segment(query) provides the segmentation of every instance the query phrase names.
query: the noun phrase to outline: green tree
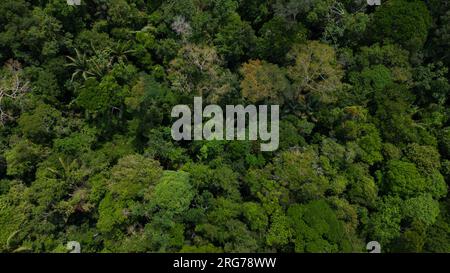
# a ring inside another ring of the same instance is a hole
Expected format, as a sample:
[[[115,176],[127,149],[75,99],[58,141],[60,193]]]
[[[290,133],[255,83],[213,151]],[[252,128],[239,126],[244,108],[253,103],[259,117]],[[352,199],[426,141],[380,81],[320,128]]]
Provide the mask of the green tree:
[[[293,199],[298,202],[303,201],[303,202],[322,198],[329,187],[329,181],[324,172],[324,167],[317,153],[311,148],[303,152],[297,151],[284,152],[277,158],[274,173],[280,183],[289,189]]]
[[[289,94],[286,95],[288,100],[305,105],[314,98],[323,103],[329,103],[337,101],[336,91],[342,88],[342,80],[343,72],[341,67],[337,62],[335,52],[333,48],[317,41],[310,41],[305,44],[295,45],[292,50],[288,53],[287,58],[294,64],[287,69],[287,76],[293,83]]]
[[[402,202],[399,197],[387,196],[377,202],[377,210],[370,217],[370,222],[368,223],[369,235],[370,240],[377,240],[381,245],[386,245],[401,234],[401,229],[402,211],[401,206]]]
[[[264,24],[258,32],[258,37],[256,47],[258,57],[262,59],[267,60],[273,63],[277,63],[281,64],[285,62],[286,58],[284,58],[294,44],[303,43],[306,41],[306,35],[307,31],[301,23],[293,22],[288,22],[284,17],[276,16]]]
[[[33,143],[27,140],[20,140],[14,144],[11,149],[5,152],[5,157],[7,165],[7,174],[28,180],[32,179],[34,173],[37,168],[37,165],[40,161],[46,155],[46,151],[43,147]]]
[[[386,3],[375,11],[372,21],[372,26],[370,29],[371,36],[374,41],[378,41],[383,40],[387,42],[392,42],[397,43],[414,53],[422,48],[426,40],[431,23],[431,16],[425,4],[421,1],[394,0]]]
[[[284,101],[284,95],[289,91],[289,83],[283,70],[277,66],[277,65],[258,60],[250,60],[249,62],[244,64],[240,70],[243,77],[241,84],[242,95],[250,101],[254,103],[265,101],[282,104]]]
[[[422,192],[426,189],[426,179],[422,177],[414,164],[412,163],[397,160],[393,160],[387,163],[386,172],[384,175],[384,181],[383,181],[385,190],[389,193],[396,194],[402,197],[407,197],[414,196]]]
[[[293,229],[295,250],[297,252],[319,252],[326,253],[344,251],[350,251],[348,239],[345,233],[342,222],[337,219],[335,212],[329,207],[325,201],[320,200],[318,201],[313,201],[304,205],[294,205],[289,208],[288,211],[289,220]]]
[[[242,21],[239,15],[235,13],[231,15],[227,23],[216,35],[214,42],[217,48],[218,53],[222,56],[227,60],[229,64],[233,66],[238,64],[241,60],[247,56],[253,56],[253,53],[256,41],[256,37],[254,31],[248,23],[244,21]]]
[[[150,194],[145,197],[148,199],[152,207],[172,213],[176,215],[185,212],[189,207],[194,195],[194,192],[189,180],[189,174],[184,172],[165,171],[163,175],[158,183]]]
[[[58,110],[47,104],[39,103],[35,109],[30,112],[26,112],[22,114],[18,121],[19,126],[25,137],[37,143],[47,143],[57,134],[61,127],[62,115]]]
[[[439,214],[439,205],[438,201],[434,200],[431,195],[428,194],[416,197],[405,200],[403,207],[403,215],[411,221],[419,221],[427,225],[431,225],[435,222],[437,217]]]

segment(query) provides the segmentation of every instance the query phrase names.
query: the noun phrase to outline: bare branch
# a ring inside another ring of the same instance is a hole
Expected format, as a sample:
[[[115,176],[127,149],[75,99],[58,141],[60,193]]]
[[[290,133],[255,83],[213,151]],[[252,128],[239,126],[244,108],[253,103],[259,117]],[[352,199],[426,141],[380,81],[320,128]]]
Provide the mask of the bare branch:
[[[13,60],[9,60],[5,65],[3,73],[0,74],[0,124],[3,125],[10,120],[14,119],[14,114],[11,110],[7,105],[6,100],[11,101],[15,105],[29,90],[29,82],[22,78],[22,69],[21,64],[17,61]]]

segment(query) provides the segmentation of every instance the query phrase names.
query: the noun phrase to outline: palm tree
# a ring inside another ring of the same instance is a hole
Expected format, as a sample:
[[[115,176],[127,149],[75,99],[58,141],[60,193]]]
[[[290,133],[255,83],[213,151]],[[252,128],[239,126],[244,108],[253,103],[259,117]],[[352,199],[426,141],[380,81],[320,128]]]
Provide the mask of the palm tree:
[[[31,248],[24,246],[19,247],[14,249],[12,248],[11,243],[12,239],[21,231],[19,230],[17,230],[13,232],[8,236],[6,243],[6,251],[15,253],[26,252],[31,252],[32,250]]]
[[[135,52],[135,50],[131,49],[131,43],[132,42],[128,41],[123,43],[121,42],[119,42],[114,45],[113,48],[111,52],[115,57],[118,62],[122,61],[126,61],[128,60],[127,55],[133,52]]]
[[[89,72],[89,61],[88,56],[87,58],[85,54],[80,54],[80,53],[77,48],[76,50],[75,48],[76,56],[76,57],[67,56],[67,58],[72,62],[65,65],[68,67],[72,67],[75,68],[75,72],[72,74],[71,81],[78,75],[81,74],[82,77],[86,80],[94,75],[90,70]]]

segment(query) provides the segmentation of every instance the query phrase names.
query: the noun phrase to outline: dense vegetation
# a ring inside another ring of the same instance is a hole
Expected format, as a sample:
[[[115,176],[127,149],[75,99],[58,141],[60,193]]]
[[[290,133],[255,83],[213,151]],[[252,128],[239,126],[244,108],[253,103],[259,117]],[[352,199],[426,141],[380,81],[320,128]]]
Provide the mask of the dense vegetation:
[[[68,241],[80,241],[83,252],[361,252],[368,241],[380,241],[384,252],[450,252],[450,203],[447,196],[450,179],[450,89],[448,68],[450,64],[450,1],[386,0],[378,7],[368,7],[365,0],[82,0],[81,6],[68,6],[65,0],[0,0],[0,252],[64,252]],[[173,141],[170,132],[172,106],[191,103],[198,94],[208,103],[227,104],[279,104],[281,108],[280,147],[276,152],[261,152],[259,143],[252,141]]]

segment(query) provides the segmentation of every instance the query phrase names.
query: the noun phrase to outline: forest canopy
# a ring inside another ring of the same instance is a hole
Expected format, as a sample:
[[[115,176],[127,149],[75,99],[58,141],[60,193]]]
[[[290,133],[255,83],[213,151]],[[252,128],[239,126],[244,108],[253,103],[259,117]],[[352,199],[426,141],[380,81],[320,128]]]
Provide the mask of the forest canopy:
[[[364,252],[368,241],[379,241],[383,252],[450,252],[450,200],[448,194],[450,179],[450,82],[450,1],[385,0],[378,6],[368,6],[364,0],[82,0],[80,5],[68,5],[66,0],[1,0],[0,5],[0,252],[67,252],[66,244],[70,241],[80,242],[81,252]],[[205,102],[219,105],[280,104],[280,149],[270,152],[261,151],[259,141],[174,141],[171,136],[171,109],[178,104],[192,105],[194,96],[201,96]]]

